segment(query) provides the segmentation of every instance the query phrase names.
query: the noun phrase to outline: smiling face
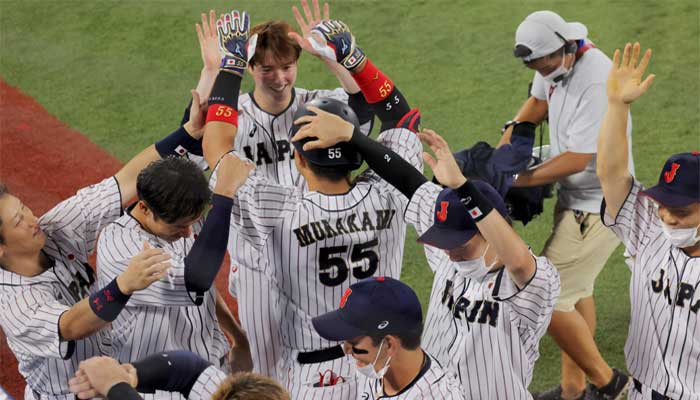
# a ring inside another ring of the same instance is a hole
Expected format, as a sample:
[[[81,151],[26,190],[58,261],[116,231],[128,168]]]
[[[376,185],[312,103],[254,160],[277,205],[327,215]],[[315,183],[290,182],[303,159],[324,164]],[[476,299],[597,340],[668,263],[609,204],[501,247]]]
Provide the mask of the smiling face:
[[[249,70],[254,80],[255,84],[254,92],[257,101],[265,103],[274,102],[288,102],[291,96],[291,92],[296,80],[297,74],[297,59],[293,57],[288,57],[284,59],[279,59],[273,55],[271,51],[266,51],[261,62],[250,67]]]
[[[0,258],[5,260],[12,257],[23,256],[31,256],[40,252],[46,242],[46,237],[39,227],[38,219],[26,205],[18,198],[10,194],[6,193],[0,196]]]

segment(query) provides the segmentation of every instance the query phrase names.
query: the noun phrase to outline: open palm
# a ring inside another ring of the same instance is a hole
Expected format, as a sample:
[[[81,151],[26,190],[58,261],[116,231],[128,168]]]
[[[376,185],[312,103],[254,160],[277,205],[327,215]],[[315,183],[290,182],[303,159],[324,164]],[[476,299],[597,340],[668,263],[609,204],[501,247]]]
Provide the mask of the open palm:
[[[627,43],[620,61],[620,50],[618,49],[614,52],[613,65],[608,76],[607,87],[607,92],[608,100],[622,102],[626,104],[630,104],[645,93],[654,81],[655,75],[651,74],[642,82],[642,78],[650,60],[652,53],[651,49],[647,49],[639,63],[640,46],[638,42],[633,45]]]

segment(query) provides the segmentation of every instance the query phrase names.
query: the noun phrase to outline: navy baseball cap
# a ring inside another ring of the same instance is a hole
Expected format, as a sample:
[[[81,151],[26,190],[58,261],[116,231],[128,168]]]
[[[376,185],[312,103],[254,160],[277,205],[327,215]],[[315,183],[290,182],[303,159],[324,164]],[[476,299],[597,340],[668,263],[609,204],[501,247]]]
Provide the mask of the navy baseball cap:
[[[422,328],[422,309],[416,293],[407,285],[395,279],[387,277],[372,277],[351,285],[343,295],[338,309],[316,317],[312,319],[312,324],[320,336],[328,340],[337,341],[347,340],[362,336],[378,336],[411,332]]]
[[[435,206],[435,222],[425,233],[418,238],[418,242],[442,249],[449,250],[461,246],[479,232],[473,219],[469,215],[470,211],[459,196],[456,191],[448,188],[443,190],[438,196]],[[504,218],[508,218],[508,213],[502,198],[492,186],[485,182],[478,180],[473,180],[474,185]]]
[[[700,202],[700,152],[694,150],[693,152],[676,154],[670,157],[666,162],[659,178],[658,184],[641,192],[642,194],[650,197],[657,202],[668,207],[684,207],[694,203]]]
[[[292,142],[296,151],[300,154],[309,162],[316,165],[324,167],[343,167],[354,170],[360,167],[363,160],[361,156],[350,143],[345,142],[339,143],[329,148],[309,150],[304,150],[303,145],[308,142],[316,139],[313,138],[306,138],[296,142]],[[315,113],[308,109],[308,106],[315,106],[322,110],[338,116],[344,120],[352,124],[356,129],[360,128],[359,120],[356,114],[349,105],[333,98],[317,98],[306,103],[298,108],[293,117],[295,121],[305,115],[315,115]],[[289,135],[290,141],[303,125],[293,124],[290,130]]]

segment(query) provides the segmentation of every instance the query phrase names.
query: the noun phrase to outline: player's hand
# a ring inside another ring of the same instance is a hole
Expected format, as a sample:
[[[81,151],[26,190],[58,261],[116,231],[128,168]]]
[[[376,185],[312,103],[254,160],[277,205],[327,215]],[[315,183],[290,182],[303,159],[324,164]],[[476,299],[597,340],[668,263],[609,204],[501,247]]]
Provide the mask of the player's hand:
[[[205,70],[218,72],[222,58],[222,54],[219,45],[219,41],[217,33],[216,15],[214,10],[210,10],[208,16],[204,13],[201,14],[201,26],[198,22],[195,26],[195,28],[199,42],[201,56],[203,63],[203,69]]]
[[[245,183],[249,176],[250,172],[254,170],[254,164],[249,160],[240,158],[232,154],[226,154],[221,159],[217,167],[217,178],[214,193],[232,198],[240,187]]]
[[[316,138],[316,140],[310,141],[304,144],[303,149],[308,150],[331,147],[338,143],[350,141],[354,130],[354,126],[337,115],[327,112],[313,106],[308,106],[308,110],[313,112],[317,115],[304,115],[293,122],[297,125],[303,125],[291,140],[294,142],[307,138]]]
[[[366,58],[365,54],[360,48],[356,46],[355,38],[348,27],[343,21],[336,20],[323,21],[312,28],[312,33],[309,38],[312,47],[323,57],[337,62],[341,64],[347,69],[351,71],[362,65]]]
[[[208,105],[207,101],[202,102],[200,95],[196,90],[191,90],[192,97],[192,101],[190,109],[190,118],[183,126],[189,135],[195,139],[201,140],[204,134],[204,126],[206,121],[206,117]]]
[[[246,337],[238,337],[228,354],[228,359],[232,375],[238,372],[248,372],[253,370],[253,362],[249,344]]]
[[[161,249],[155,248],[151,248],[147,241],[143,241],[143,250],[132,258],[126,270],[117,277],[117,283],[121,291],[125,294],[129,295],[138,290],[144,289],[164,277],[171,266],[168,261],[171,257]]]
[[[307,0],[301,0],[301,5],[306,18],[304,18],[298,8],[294,5],[292,8],[295,18],[304,37],[295,32],[289,32],[289,36],[299,44],[303,50],[314,56],[321,58],[321,54],[314,48],[310,40],[313,28],[324,20],[329,20],[329,6],[326,2],[323,7],[323,17],[322,19],[318,0],[313,0],[313,15],[310,9]],[[331,61],[336,61],[334,56]]]
[[[640,46],[638,42],[633,45],[627,43],[620,61],[620,49],[615,50],[613,61],[613,65],[609,73],[607,84],[607,93],[608,101],[629,104],[634,101],[645,93],[653,83],[655,76],[654,74],[649,74],[643,82],[642,77],[649,63],[652,53],[652,49],[647,49],[639,63]]]
[[[99,356],[82,361],[75,377],[69,380],[69,389],[81,399],[87,399],[99,396],[106,396],[110,389],[115,385],[122,382],[135,386],[135,381],[131,374],[115,360],[109,357]]]
[[[220,68],[237,74],[242,76],[247,68],[248,62],[254,54],[257,41],[257,35],[249,36],[250,20],[248,14],[244,11],[233,10],[229,13],[223,15],[216,21],[219,46],[223,57],[221,61]]]
[[[423,129],[419,134],[421,141],[430,147],[435,156],[434,158],[429,152],[423,152],[423,159],[429,165],[439,182],[448,187],[455,189],[463,185],[467,180],[462,173],[447,142],[439,135],[435,132],[429,129]]]

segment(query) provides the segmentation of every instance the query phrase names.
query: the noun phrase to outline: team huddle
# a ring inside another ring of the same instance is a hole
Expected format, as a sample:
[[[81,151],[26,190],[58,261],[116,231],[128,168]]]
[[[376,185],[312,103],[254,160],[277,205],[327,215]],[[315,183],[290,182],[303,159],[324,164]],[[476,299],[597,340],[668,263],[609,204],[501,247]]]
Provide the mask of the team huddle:
[[[630,104],[649,90],[655,76],[642,79],[652,53],[629,44],[610,60],[587,38],[587,28],[546,10],[532,13],[518,26],[513,54],[535,73],[531,94],[495,147],[482,142],[454,154],[440,134],[420,126],[421,114],[385,71],[374,63],[345,23],[330,18],[328,6],[304,1],[293,10],[300,32],[281,20],[253,24],[247,11],[203,14],[196,28],[204,66],[190,103],[177,129],[140,152],[113,176],[81,190],[38,218],[0,182],[0,323],[26,382],[25,399],[66,399],[103,397],[114,399],[606,399],[700,399],[700,153],[673,154],[663,168],[658,185],[646,190],[632,175]],[[625,352],[629,375],[606,365],[594,344],[595,312],[592,300],[593,281],[620,240],[625,247],[632,276],[630,287],[632,314]],[[543,186],[558,183],[557,222],[543,254],[537,257],[512,227],[514,221],[529,222],[528,199],[543,196]],[[434,280],[425,316],[415,292],[401,278],[407,228],[416,230]],[[543,335],[548,332],[562,351],[562,386],[534,395],[528,392]],[[341,87],[330,91],[294,87],[301,51],[312,54],[336,76]],[[230,255],[229,291],[238,301],[239,323],[213,285],[226,254]],[[548,115],[550,126],[550,159],[532,161],[535,129]],[[575,262],[562,244],[566,222],[579,237]],[[252,76],[254,88],[249,94],[240,91],[244,75]],[[97,256],[95,269],[87,262],[94,251]],[[423,176],[426,163],[436,178]]]

